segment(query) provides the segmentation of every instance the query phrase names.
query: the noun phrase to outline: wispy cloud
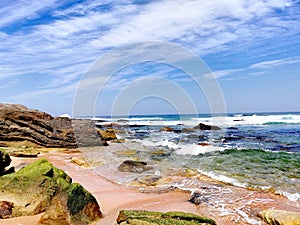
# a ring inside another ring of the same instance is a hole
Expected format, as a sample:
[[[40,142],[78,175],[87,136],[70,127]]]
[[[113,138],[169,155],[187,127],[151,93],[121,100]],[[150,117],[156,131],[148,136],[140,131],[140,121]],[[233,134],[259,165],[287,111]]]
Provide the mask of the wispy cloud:
[[[92,62],[111,49],[128,43],[153,40],[168,41],[180,44],[201,57],[213,54],[217,55],[223,52],[230,54],[239,50],[256,48],[259,42],[276,38],[280,35],[293,39],[294,35],[299,33],[300,21],[300,15],[295,13],[296,1],[290,0],[272,0],[268,1],[258,0],[213,0],[209,1],[193,0],[174,0],[136,2],[128,0],[114,1],[109,0],[101,1],[86,0],[79,3],[67,1],[49,0],[32,1],[28,0],[19,0],[15,1],[0,1],[0,79],[3,84],[11,79],[25,80],[30,76],[42,76],[44,82],[37,82],[26,88],[32,91],[32,96],[45,95],[51,91],[63,94],[64,87],[68,90],[75,88],[84,73]],[[250,65],[245,63],[241,66],[228,65],[214,72],[214,78],[232,78],[243,70],[265,70],[273,66],[280,66],[289,65],[299,62],[299,58],[284,56],[281,60],[278,56],[284,49],[276,50],[280,52],[269,59]],[[179,81],[185,81],[182,76],[167,69],[156,71],[154,67],[148,69],[153,69],[152,74]],[[128,69],[122,80],[110,84],[112,88],[116,89],[128,84],[134,80]],[[150,71],[136,70],[136,76],[146,74]],[[266,46],[262,46],[260,54],[272,54],[263,50]]]
[[[265,69],[278,66],[288,65],[293,64],[300,63],[300,59],[294,58],[286,58],[284,59],[280,59],[276,60],[266,61],[254,64],[250,66],[250,68],[261,69]]]

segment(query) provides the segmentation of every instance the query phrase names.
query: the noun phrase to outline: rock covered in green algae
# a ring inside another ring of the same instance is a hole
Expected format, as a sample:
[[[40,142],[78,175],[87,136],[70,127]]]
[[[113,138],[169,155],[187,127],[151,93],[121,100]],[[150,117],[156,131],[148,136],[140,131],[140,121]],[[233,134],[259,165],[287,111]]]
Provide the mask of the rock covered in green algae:
[[[19,216],[34,215],[45,211],[38,224],[89,224],[91,221],[99,219],[102,215],[98,204],[95,198],[79,184],[73,183],[70,177],[63,171],[55,167],[45,159],[41,159],[29,165],[14,173],[0,177],[0,201],[7,201],[13,203],[13,208],[11,214],[5,216],[6,218]]]
[[[264,221],[271,225],[300,225],[300,212],[293,212],[281,210],[274,210],[268,209],[270,210],[264,210],[262,213],[262,217]]]
[[[214,220],[198,216],[193,214],[180,212],[169,212],[165,213],[159,212],[144,211],[134,210],[121,210],[117,219],[117,224],[126,225],[130,224],[139,225],[197,225],[201,224],[202,225],[214,225],[216,224]]]

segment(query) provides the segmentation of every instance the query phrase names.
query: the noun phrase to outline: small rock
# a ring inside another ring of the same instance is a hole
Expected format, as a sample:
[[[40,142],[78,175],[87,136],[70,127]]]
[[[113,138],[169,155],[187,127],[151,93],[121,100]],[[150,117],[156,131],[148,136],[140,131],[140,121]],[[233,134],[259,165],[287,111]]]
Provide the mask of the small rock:
[[[194,204],[199,205],[202,203],[206,203],[210,200],[208,198],[197,192],[195,192],[194,194],[193,192],[191,199],[188,201]]]
[[[13,204],[12,202],[4,201],[0,201],[0,219],[6,218],[8,216],[12,214]]]
[[[72,157],[71,160],[71,162],[76,164],[82,167],[89,167],[90,166],[89,163],[88,164],[84,158],[74,157]]]

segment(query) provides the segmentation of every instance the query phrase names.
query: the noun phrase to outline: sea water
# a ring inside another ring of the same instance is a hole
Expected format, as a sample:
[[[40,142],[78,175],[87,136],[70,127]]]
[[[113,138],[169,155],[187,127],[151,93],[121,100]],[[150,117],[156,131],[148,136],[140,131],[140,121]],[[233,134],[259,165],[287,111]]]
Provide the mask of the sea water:
[[[106,162],[106,166],[99,167],[99,172],[107,170],[107,174],[112,173],[112,167],[116,167],[124,159],[135,159],[146,162],[153,167],[153,174],[162,174],[171,172],[182,167],[194,169],[212,178],[238,186],[262,189],[270,189],[294,201],[300,201],[300,113],[292,113],[257,113],[218,115],[213,116],[208,114],[198,115],[144,115],[121,117],[103,117],[93,118],[96,125],[101,126],[111,123],[119,124],[114,128],[122,131],[117,132],[118,138],[126,140],[122,144],[124,151],[134,150],[134,154],[115,154],[111,151],[102,152],[98,157],[107,157],[108,161],[113,157],[115,164]],[[224,121],[217,124],[222,129],[215,131],[190,129],[201,123],[213,125],[216,121]],[[120,178],[115,171],[115,178],[121,183],[137,177],[131,174],[122,174]],[[168,126],[174,130],[170,132],[161,131],[162,126]]]

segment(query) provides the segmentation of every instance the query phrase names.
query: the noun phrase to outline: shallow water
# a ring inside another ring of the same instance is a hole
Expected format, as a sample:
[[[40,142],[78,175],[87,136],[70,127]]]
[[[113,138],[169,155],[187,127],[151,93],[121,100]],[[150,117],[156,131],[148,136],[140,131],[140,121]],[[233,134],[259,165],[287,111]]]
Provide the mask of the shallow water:
[[[125,143],[116,145],[115,149],[90,152],[88,156],[95,161],[100,160],[102,165],[98,167],[99,172],[120,183],[129,184],[140,176],[151,175],[171,176],[182,168],[191,168],[211,177],[238,186],[272,190],[283,195],[294,201],[300,201],[300,113],[267,113],[262,114],[234,114],[221,118],[226,124],[218,124],[223,129],[219,131],[206,131],[189,129],[201,123],[212,124],[213,120],[209,115],[192,115],[140,116],[125,118],[100,118],[107,121],[100,123],[95,119],[97,125],[115,122],[123,126],[116,128],[123,131],[116,134],[119,139],[125,139]],[[117,167],[126,159],[138,160],[146,162],[154,169],[141,174],[123,173],[117,172]],[[164,125],[173,128],[173,132],[159,131]]]

